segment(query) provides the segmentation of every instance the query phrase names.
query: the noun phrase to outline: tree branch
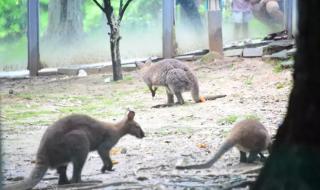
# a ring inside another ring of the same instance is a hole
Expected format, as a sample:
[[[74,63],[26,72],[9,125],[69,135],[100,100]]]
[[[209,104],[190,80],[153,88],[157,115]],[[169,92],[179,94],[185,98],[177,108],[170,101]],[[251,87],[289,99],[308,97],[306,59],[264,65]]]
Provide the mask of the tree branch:
[[[111,4],[110,0],[104,0],[105,13],[108,21],[108,25],[111,27],[111,31],[114,27],[115,23],[114,24],[114,19],[112,19],[113,13],[113,8]]]
[[[122,11],[123,7],[123,0],[120,0],[119,13],[119,15]]]
[[[105,10],[101,4],[96,0],[93,0],[94,3],[106,14]]]
[[[129,5],[133,0],[127,0],[127,1],[123,7],[122,11],[120,12],[119,13],[119,20],[118,18],[119,22],[120,23],[126,10]]]

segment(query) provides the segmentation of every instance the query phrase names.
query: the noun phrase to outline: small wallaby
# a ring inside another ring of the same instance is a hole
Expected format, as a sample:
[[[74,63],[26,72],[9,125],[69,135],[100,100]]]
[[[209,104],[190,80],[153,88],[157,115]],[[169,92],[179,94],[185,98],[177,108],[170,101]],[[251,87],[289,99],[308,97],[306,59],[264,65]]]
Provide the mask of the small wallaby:
[[[159,105],[153,107],[170,106],[174,104],[174,94],[178,100],[177,104],[184,104],[184,100],[181,94],[186,91],[191,91],[192,98],[196,103],[207,100],[212,100],[223,97],[227,95],[222,95],[203,97],[199,97],[199,88],[198,81],[196,77],[188,66],[182,62],[178,60],[174,59],[165,59],[154,64],[151,64],[150,60],[143,64],[138,65],[142,74],[142,78],[147,85],[151,93],[152,97],[154,97],[159,86],[163,86],[166,87],[167,99],[167,104]]]
[[[111,149],[119,140],[124,135],[129,134],[139,138],[144,138],[144,133],[139,124],[134,119],[135,113],[131,110],[125,117],[125,118],[116,123],[109,123],[96,120],[86,115],[75,114],[67,116],[57,121],[45,131],[39,146],[36,158],[36,165],[27,179],[17,184],[10,184],[4,187],[5,190],[21,190],[30,189],[40,182],[48,169],[57,169],[59,176],[58,184],[66,184],[70,183],[66,174],[67,166],[70,161],[73,165],[73,175],[71,181],[71,183],[76,183],[81,182],[81,172],[89,152],[97,150],[99,155],[103,162],[103,167],[101,168],[101,172],[105,173],[105,170],[112,170],[113,165],[109,153]]]
[[[245,162],[249,163],[253,162],[258,158],[258,154],[260,155],[262,162],[265,158],[261,152],[265,150],[270,150],[271,144],[272,143],[271,138],[267,130],[259,121],[251,119],[247,119],[242,121],[241,121],[234,126],[231,131],[227,138],[214,155],[210,160],[203,164],[195,165],[181,166],[177,166],[176,169],[203,169],[211,167],[221,156],[233,147],[236,146],[240,152],[240,162]],[[248,159],[246,153],[250,153]]]

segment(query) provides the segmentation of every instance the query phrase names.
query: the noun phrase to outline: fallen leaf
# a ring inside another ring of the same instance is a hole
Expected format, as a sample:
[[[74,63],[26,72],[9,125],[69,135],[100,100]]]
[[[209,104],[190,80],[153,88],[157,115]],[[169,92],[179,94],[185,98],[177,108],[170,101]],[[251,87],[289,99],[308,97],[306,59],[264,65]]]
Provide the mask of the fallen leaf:
[[[121,153],[122,149],[123,148],[114,147],[116,148],[112,148],[110,152],[111,155],[117,155]]]
[[[119,163],[118,161],[114,160],[112,160],[112,164],[115,165]]]
[[[198,145],[197,143],[197,147],[203,149],[209,148],[208,147],[208,145],[203,143],[199,143]]]

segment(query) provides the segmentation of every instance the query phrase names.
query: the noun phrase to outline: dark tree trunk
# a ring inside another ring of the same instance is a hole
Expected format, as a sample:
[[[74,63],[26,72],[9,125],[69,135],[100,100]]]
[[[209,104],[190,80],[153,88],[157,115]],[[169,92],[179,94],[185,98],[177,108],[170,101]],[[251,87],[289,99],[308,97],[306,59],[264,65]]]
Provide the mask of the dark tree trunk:
[[[188,19],[189,22],[197,32],[202,31],[203,27],[200,14],[197,7],[195,0],[177,0],[176,3],[181,5],[181,7],[183,10]]]
[[[119,28],[118,26],[117,29],[114,29],[113,32],[110,32],[110,43],[111,55],[113,66],[112,64],[113,72],[113,80],[115,81],[124,79],[123,78],[121,64],[120,46],[120,38],[121,40]]]
[[[48,15],[49,13],[48,25],[45,37],[45,40],[52,42],[68,44],[76,42],[84,35],[83,28],[83,14],[82,12],[83,0],[50,0],[48,7]]]
[[[113,73],[113,77],[114,81],[121,80],[123,79],[121,64],[120,47],[120,38],[121,40],[120,31],[120,25],[125,12],[129,5],[133,0],[127,0],[124,4],[122,0],[119,1],[119,12],[117,17],[115,16],[114,11],[114,10],[111,4],[111,0],[103,0],[104,6],[101,5],[97,0],[93,0],[94,3],[105,13],[110,30],[110,45],[112,61]]]
[[[320,118],[320,66],[319,62],[320,58],[320,14],[319,10],[320,4],[320,0],[300,0],[298,5],[299,9],[299,35],[297,41],[298,52],[295,59],[294,84],[290,97],[287,114],[283,123],[278,130],[271,154],[253,188],[253,190],[303,190],[320,189]]]

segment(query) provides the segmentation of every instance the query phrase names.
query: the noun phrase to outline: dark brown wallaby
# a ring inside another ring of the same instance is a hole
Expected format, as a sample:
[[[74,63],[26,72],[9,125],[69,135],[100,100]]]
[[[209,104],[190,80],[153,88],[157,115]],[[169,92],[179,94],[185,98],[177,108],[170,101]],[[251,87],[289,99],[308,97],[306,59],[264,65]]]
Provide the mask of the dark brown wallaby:
[[[236,124],[232,129],[229,135],[222,145],[210,160],[203,164],[196,165],[180,166],[175,167],[178,169],[203,169],[211,167],[222,155],[235,146],[239,149],[240,153],[240,162],[245,162],[249,163],[253,162],[258,158],[258,153],[263,161],[265,158],[261,152],[265,150],[269,150],[271,143],[271,138],[267,130],[259,121],[251,119],[246,119]],[[249,157],[247,159],[246,153],[249,153]]]
[[[72,161],[73,167],[73,174],[71,183],[76,183],[81,182],[81,172],[89,152],[97,150],[103,162],[102,173],[106,170],[112,170],[113,165],[109,153],[110,149],[118,142],[121,137],[127,134],[130,134],[139,138],[144,138],[144,133],[139,124],[134,119],[135,113],[130,110],[124,119],[116,123],[109,123],[96,120],[86,115],[74,114],[63,118],[57,121],[47,129],[43,136],[38,149],[36,160],[36,165],[28,178],[18,184],[8,185],[3,188],[6,190],[19,190],[30,189],[36,185],[43,177],[49,168],[56,169],[59,175],[59,184],[68,184],[69,182],[66,173],[68,163]]]
[[[167,104],[162,104],[153,107],[159,107],[170,106],[174,105],[174,94],[178,100],[177,104],[184,104],[184,100],[181,94],[186,91],[191,91],[192,99],[197,103],[206,100],[212,100],[223,97],[227,95],[210,96],[202,98],[199,95],[199,88],[198,81],[196,77],[188,66],[182,62],[178,60],[174,59],[165,59],[154,64],[151,64],[151,61],[148,61],[144,64],[137,65],[141,71],[143,80],[147,85],[151,93],[152,97],[154,97],[159,86],[163,86],[166,87],[167,97]]]

